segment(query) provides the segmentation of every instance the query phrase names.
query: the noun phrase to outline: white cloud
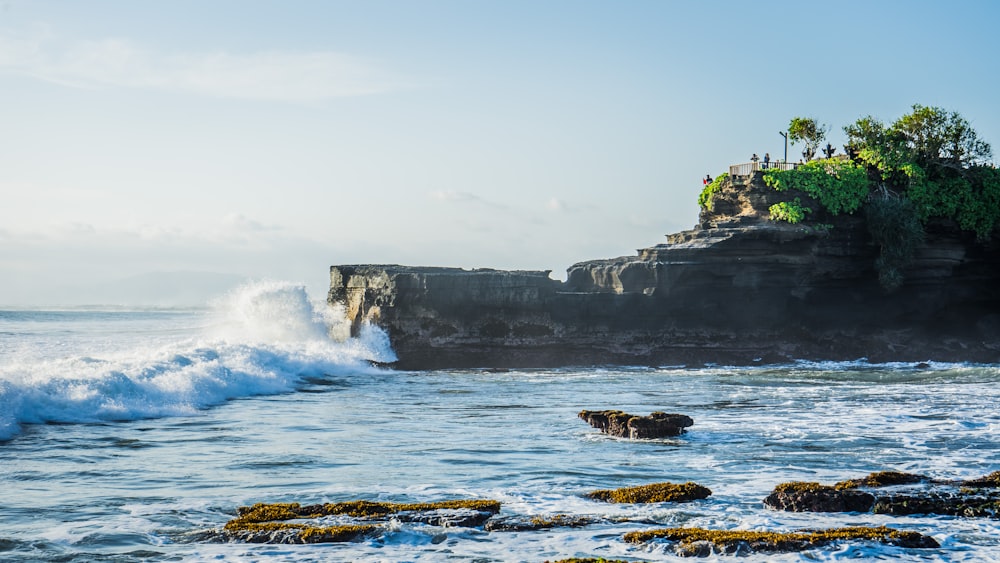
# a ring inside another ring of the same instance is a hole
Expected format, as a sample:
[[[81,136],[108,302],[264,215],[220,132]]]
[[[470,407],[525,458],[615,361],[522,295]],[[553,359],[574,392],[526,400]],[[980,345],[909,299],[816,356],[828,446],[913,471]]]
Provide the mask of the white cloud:
[[[118,87],[170,91],[215,97],[296,102],[307,102],[339,97],[375,94],[407,87],[401,78],[380,68],[375,62],[361,57],[329,51],[309,52],[271,51],[243,54],[225,52],[161,54],[149,51],[127,39],[111,38],[57,46],[50,32],[41,30],[28,37],[0,32],[0,71],[13,72],[64,85],[82,88],[99,88]]]
[[[545,207],[550,211],[564,213],[579,213],[594,210],[595,206],[584,203],[573,203],[553,197],[550,198]]]
[[[485,199],[473,193],[467,192],[447,190],[439,190],[428,193],[430,198],[437,200],[447,202],[463,204],[473,204],[485,206],[497,209],[508,209],[507,205]]]

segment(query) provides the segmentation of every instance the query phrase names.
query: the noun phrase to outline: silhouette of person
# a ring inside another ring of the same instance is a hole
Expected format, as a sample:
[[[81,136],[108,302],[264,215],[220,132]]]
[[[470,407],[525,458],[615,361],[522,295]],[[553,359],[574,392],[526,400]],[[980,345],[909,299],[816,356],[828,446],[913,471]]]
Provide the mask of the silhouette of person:
[[[765,168],[765,169],[769,167],[770,158],[769,153],[765,153],[765,155],[763,159],[763,168]]]
[[[703,181],[704,185],[707,185],[713,182],[713,179],[708,173]]]

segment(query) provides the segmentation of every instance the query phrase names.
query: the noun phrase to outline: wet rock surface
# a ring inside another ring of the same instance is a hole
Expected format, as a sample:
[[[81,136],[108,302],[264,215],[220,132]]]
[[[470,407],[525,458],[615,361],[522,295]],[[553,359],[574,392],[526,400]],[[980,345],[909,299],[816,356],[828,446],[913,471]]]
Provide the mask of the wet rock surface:
[[[681,556],[746,555],[757,553],[800,551],[846,541],[872,541],[907,548],[936,548],[941,546],[934,538],[916,532],[902,531],[886,527],[852,527],[815,531],[786,532],[716,530],[696,528],[672,528],[651,530],[626,534],[624,540],[631,543],[644,543],[654,541],[662,541],[671,545],[676,553]]]
[[[844,481],[831,485],[809,482],[792,482],[779,485],[763,500],[766,506],[779,510],[802,512],[870,512],[889,515],[932,514],[971,517],[1000,518],[1000,471],[980,478],[963,481],[934,480],[924,476],[897,472],[879,472],[860,479]]]
[[[681,414],[670,414],[663,412],[654,412],[647,416],[634,415],[617,410],[606,410],[594,411],[584,410],[579,413],[579,417],[604,433],[621,438],[634,439],[652,439],[677,436],[683,433],[686,428],[693,425],[693,420],[688,416]]]
[[[419,523],[442,527],[478,527],[500,511],[500,503],[492,500],[455,500],[427,503],[396,503],[361,501],[336,503],[302,505],[298,503],[261,503],[237,508],[237,517],[226,523],[222,530],[203,538],[203,541],[241,541],[251,543],[328,543],[354,541],[381,533],[390,520]]]
[[[615,489],[594,491],[587,494],[588,498],[607,502],[622,503],[688,502],[706,498],[712,494],[711,490],[693,482],[689,482],[681,484],[675,484],[667,482]]]

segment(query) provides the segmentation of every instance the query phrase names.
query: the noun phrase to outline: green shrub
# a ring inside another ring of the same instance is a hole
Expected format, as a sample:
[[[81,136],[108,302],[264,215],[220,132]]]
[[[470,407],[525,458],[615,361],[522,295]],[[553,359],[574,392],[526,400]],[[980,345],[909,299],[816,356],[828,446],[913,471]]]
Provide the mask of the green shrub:
[[[713,211],[713,196],[721,190],[722,185],[728,177],[728,173],[723,173],[716,177],[712,182],[705,186],[699,196],[698,201],[699,206],[704,209],[709,211]]]
[[[815,199],[831,214],[852,213],[861,207],[870,190],[866,169],[848,160],[834,158],[815,160],[801,165],[791,170],[770,169],[765,172],[764,180],[767,185],[778,191],[793,189],[803,191]]]
[[[800,198],[796,197],[793,202],[779,202],[769,207],[770,216],[770,220],[775,221],[787,221],[788,223],[795,224],[800,222],[804,219],[806,215],[812,213],[812,209],[808,207],[802,206]]]

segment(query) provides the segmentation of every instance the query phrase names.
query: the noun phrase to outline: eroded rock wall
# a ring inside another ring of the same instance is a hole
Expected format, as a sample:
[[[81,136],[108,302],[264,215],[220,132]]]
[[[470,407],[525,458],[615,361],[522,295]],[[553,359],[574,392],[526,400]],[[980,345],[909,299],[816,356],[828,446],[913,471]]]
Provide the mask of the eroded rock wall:
[[[726,185],[695,229],[667,236],[666,243],[639,250],[635,256],[584,262],[570,266],[566,283],[549,279],[548,272],[418,268],[393,265],[332,266],[330,300],[344,302],[352,323],[373,322],[387,330],[402,368],[475,367],[539,367],[606,364],[658,365],[673,364],[782,362],[792,359],[898,361],[930,360],[1000,362],[1000,243],[979,243],[946,225],[929,225],[927,238],[900,289],[888,294],[878,284],[874,263],[877,254],[860,216],[821,217],[820,226],[792,225],[767,221],[765,210],[778,199],[756,177]]]

